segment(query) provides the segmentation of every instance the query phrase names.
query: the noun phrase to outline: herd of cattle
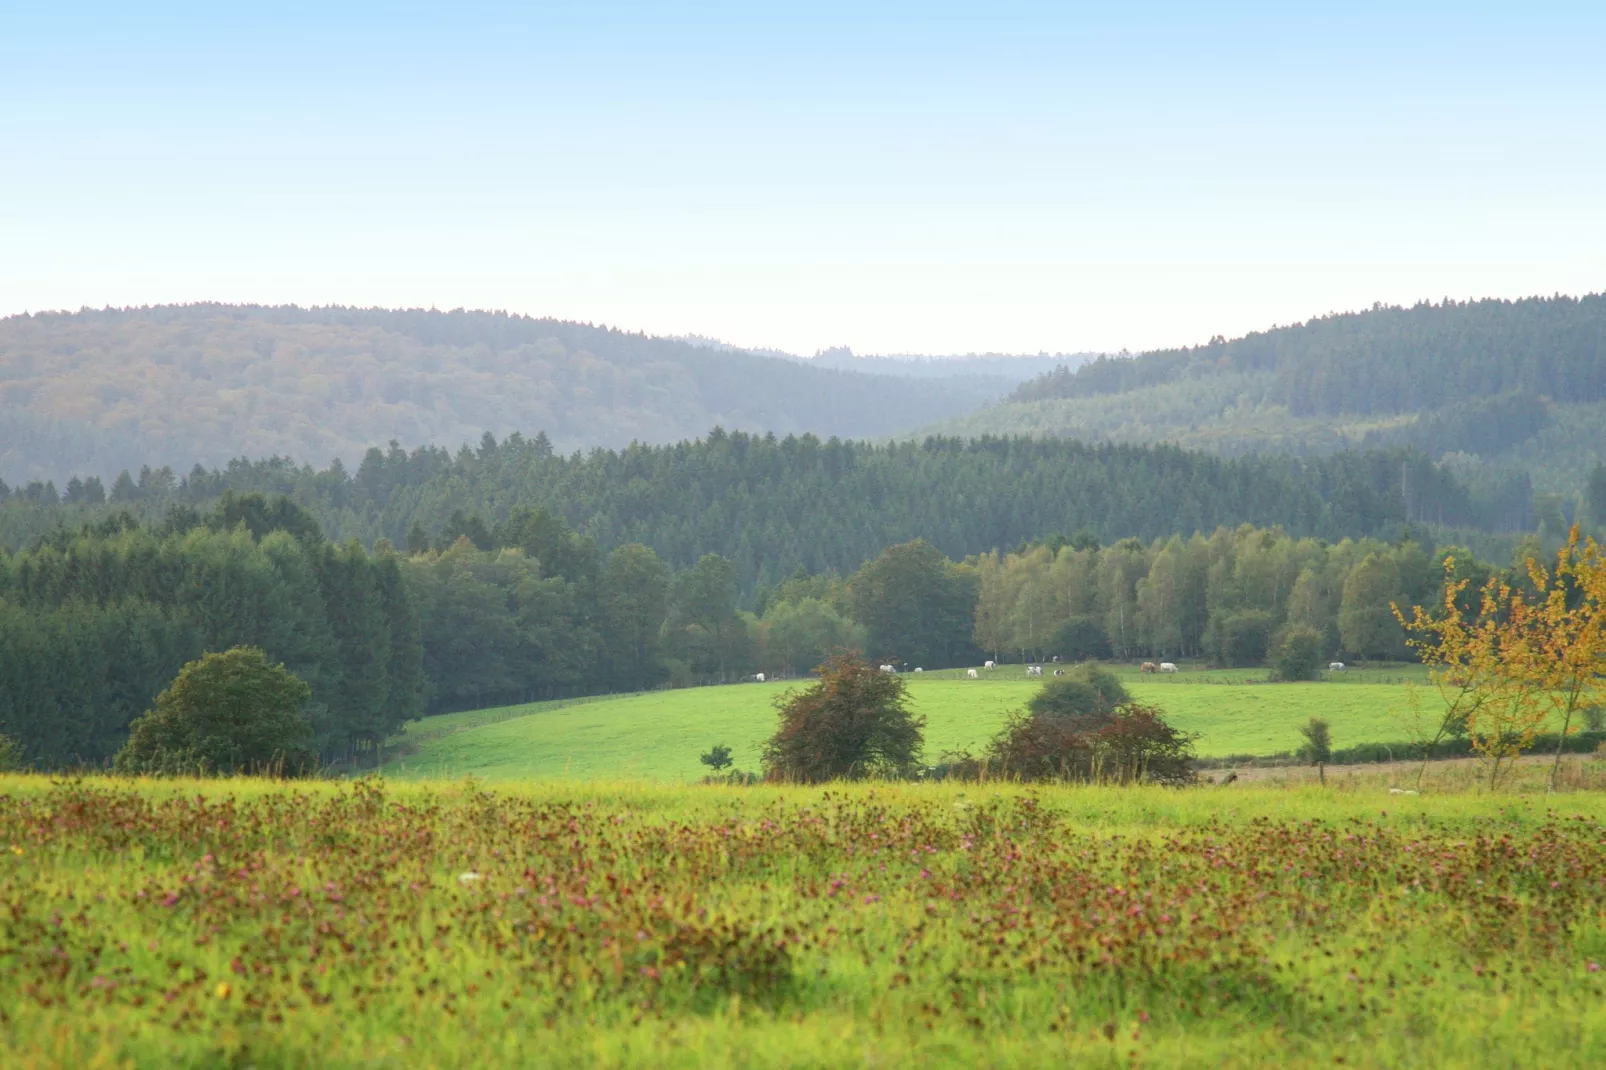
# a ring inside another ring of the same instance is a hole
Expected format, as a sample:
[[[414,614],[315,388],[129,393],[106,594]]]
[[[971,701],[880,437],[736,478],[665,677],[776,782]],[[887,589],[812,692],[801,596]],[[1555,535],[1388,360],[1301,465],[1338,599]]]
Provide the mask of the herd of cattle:
[[[1179,672],[1179,667],[1173,662],[1146,662],[1140,664],[1140,672],[1147,674],[1161,673],[1166,674]],[[1028,677],[1043,677],[1043,665],[1028,665],[1025,671]],[[1329,662],[1328,672],[1344,672],[1348,669],[1345,663],[1339,661]],[[899,670],[892,664],[884,663],[879,666],[880,673],[896,674]],[[986,660],[982,671],[992,671],[998,666],[994,660]],[[972,680],[981,678],[977,669],[966,669],[967,678]],[[766,676],[761,671],[748,679],[761,683],[766,682]],[[1065,675],[1064,668],[1054,668],[1053,676],[1060,677]],[[918,674],[923,672],[923,667],[915,667],[912,672]]]

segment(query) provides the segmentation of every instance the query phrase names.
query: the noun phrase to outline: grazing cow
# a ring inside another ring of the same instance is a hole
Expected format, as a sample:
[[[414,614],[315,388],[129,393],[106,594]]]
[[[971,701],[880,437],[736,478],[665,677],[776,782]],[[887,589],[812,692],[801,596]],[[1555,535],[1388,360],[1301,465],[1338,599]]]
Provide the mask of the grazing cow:
[[[1234,783],[1238,779],[1238,775],[1236,771],[1228,773],[1220,783],[1224,785]]]
[[[755,681],[761,683],[765,682],[766,678],[764,673],[760,672],[755,675]]]
[[[1328,671],[1333,672],[1342,672],[1347,671],[1345,663],[1337,661],[1329,663]]]
[[[1052,672],[1054,677],[1063,677],[1067,674],[1064,669],[1056,669]]]
[[[1041,677],[1043,673],[1042,667],[1035,665],[1033,666],[1028,666],[1026,672],[1027,676]]]
[[[881,664],[878,670],[883,673],[887,673],[891,674],[897,672],[892,664]]]
[[[994,669],[996,665],[995,661],[991,660],[984,661],[984,668],[989,670]]]
[[[916,673],[923,673],[923,668],[917,666],[913,671]]]
[[[1061,657],[1059,655],[1055,655],[1050,659],[1054,663],[1058,663],[1061,661]]]
[[[1144,662],[1140,667],[1140,672],[1147,674],[1152,674],[1157,671],[1157,667],[1155,663],[1151,662]]]
[[[977,669],[967,669],[967,679],[979,679],[979,675]]]
[[[1175,673],[1179,671],[1176,664],[1168,662],[1161,662],[1158,668],[1161,673]]]

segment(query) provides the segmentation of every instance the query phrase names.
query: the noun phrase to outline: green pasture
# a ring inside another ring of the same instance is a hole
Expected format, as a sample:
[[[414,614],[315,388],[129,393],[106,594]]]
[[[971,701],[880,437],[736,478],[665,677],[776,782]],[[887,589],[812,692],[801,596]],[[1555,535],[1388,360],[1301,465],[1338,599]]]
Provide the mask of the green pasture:
[[[705,774],[697,756],[717,742],[731,746],[737,768],[757,770],[765,740],[775,730],[775,699],[808,681],[794,680],[643,693],[573,702],[536,704],[428,718],[409,726],[399,741],[405,754],[386,765],[386,775],[408,778],[472,775],[497,780],[548,778],[624,778],[684,782]],[[1186,670],[1174,675],[1154,676],[1123,668],[1122,674],[1136,699],[1159,706],[1179,729],[1197,734],[1200,756],[1269,755],[1291,751],[1299,745],[1298,726],[1315,715],[1331,722],[1335,747],[1407,739],[1408,682],[1422,679],[1420,669],[1394,667],[1342,674],[1320,682],[1270,685],[1257,670]],[[1041,684],[1014,664],[968,679],[962,669],[907,676],[913,708],[926,718],[926,755],[930,762],[959,749],[979,750],[1013,711],[1020,708]],[[1424,690],[1422,700],[1431,705],[1435,696]]]

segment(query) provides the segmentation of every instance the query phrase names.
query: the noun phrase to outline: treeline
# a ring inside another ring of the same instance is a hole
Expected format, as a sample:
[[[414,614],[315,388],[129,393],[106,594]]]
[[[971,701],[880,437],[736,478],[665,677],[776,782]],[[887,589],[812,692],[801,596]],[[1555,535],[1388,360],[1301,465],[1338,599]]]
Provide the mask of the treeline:
[[[1287,629],[1307,629],[1321,636],[1324,658],[1399,660],[1412,656],[1390,606],[1435,605],[1441,600],[1445,557],[1455,557],[1457,576],[1471,577],[1476,588],[1491,570],[1462,548],[1431,549],[1411,541],[1343,540],[1337,543],[1294,537],[1282,531],[1245,527],[1147,542],[1129,538],[1102,549],[1089,545],[1040,545],[1022,553],[985,555],[976,560],[979,582],[974,638],[980,647],[1008,658],[1048,659],[1203,657],[1221,666],[1262,666]]]
[[[124,514],[72,534],[57,532],[21,554],[0,555],[0,732],[19,741],[31,760],[47,767],[104,763],[122,743],[130,720],[142,713],[183,664],[204,652],[244,645],[261,647],[311,685],[310,715],[318,749],[329,756],[379,742],[422,711],[425,691],[418,618],[396,555],[325,542],[311,518],[285,501],[230,497],[207,515],[178,508],[162,526],[143,527]]]
[[[1016,402],[1118,394],[1168,383],[1238,373],[1271,373],[1275,380],[1267,398],[1298,416],[1315,415],[1429,412],[1477,399],[1513,393],[1571,403],[1606,400],[1606,294],[1588,296],[1430,303],[1327,316],[1230,340],[1218,337],[1204,346],[1151,352],[1135,357],[1101,357],[1077,369],[1061,369],[1022,385],[1011,397]]]
[[[1361,659],[1408,656],[1389,604],[1433,603],[1439,596],[1443,555],[1409,541],[1344,540],[1334,544],[1250,526],[1146,542],[1131,538],[1103,547],[1088,533],[953,561],[924,539],[892,545],[851,573],[796,574],[755,591],[751,609],[740,608],[735,563],[713,553],[676,572],[649,547],[631,543],[606,552],[551,512],[520,509],[492,529],[468,516],[449,545],[402,552],[382,540],[371,555],[355,543],[327,543],[311,516],[284,498],[228,494],[210,513],[175,505],[161,523],[144,526],[125,513],[0,558],[0,733],[19,740],[32,761],[45,766],[104,763],[120,746],[129,726],[184,664],[204,652],[257,645],[311,685],[314,744],[327,761],[377,746],[405,720],[425,713],[571,695],[729,681],[752,675],[800,676],[838,650],[854,649],[906,669],[975,664],[988,655],[1014,660],[1204,656],[1226,665],[1260,664],[1287,628],[1310,629],[1331,654]],[[1488,569],[1458,550],[1460,574],[1480,576]]]
[[[369,449],[354,473],[338,462],[320,470],[278,458],[177,474],[167,467],[120,474],[108,487],[84,478],[61,490],[39,481],[9,492],[11,507],[0,507],[0,542],[15,547],[58,524],[74,526],[118,507],[158,520],[172,504],[205,508],[227,491],[285,494],[313,514],[331,537],[373,545],[381,537],[406,550],[443,549],[464,533],[483,551],[493,542],[469,529],[471,519],[486,531],[508,522],[519,508],[544,509],[604,549],[643,544],[673,568],[690,568],[704,553],[717,553],[734,564],[738,589],[746,596],[797,572],[847,575],[888,546],[922,536],[951,558],[1024,544],[1049,532],[1086,530],[1105,542],[1251,524],[1317,538],[1395,537],[1410,523],[1502,531],[1531,516],[1531,503],[1502,485],[1477,495],[1421,453],[1403,448],[1303,458],[1260,456],[1225,459],[1163,446],[1089,445],[1067,440],[931,438],[883,444],[726,432],[716,428],[704,440],[562,455],[545,435],[483,436],[478,449]]]

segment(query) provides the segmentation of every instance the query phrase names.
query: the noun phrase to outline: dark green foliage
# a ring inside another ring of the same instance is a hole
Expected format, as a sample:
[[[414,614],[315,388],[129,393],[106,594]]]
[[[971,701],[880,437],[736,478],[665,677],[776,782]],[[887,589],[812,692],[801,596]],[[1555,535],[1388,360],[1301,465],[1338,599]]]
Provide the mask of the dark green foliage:
[[[17,740],[7,735],[0,735],[0,773],[22,771],[26,766],[26,755],[23,745]]]
[[[1073,662],[1108,659],[1111,655],[1109,639],[1103,624],[1095,618],[1087,615],[1076,615],[1069,618],[1054,631],[1047,642],[1048,653]]]
[[[467,515],[460,509],[454,511],[447,520],[441,536],[437,541],[436,548],[444,550],[456,544],[459,539],[465,540],[478,550],[487,551],[497,547],[497,542],[484,522],[477,514]]]
[[[781,723],[765,748],[764,763],[769,777],[786,781],[815,782],[873,776],[901,776],[913,772],[921,753],[924,719],[909,712],[903,678],[882,672],[852,652],[835,655],[816,670],[817,682],[801,692],[789,692],[776,699]]]
[[[595,578],[598,558],[596,545],[593,540],[576,535],[563,518],[544,509],[532,510],[525,507],[514,508],[507,521],[497,531],[494,541],[496,546],[521,548],[526,555],[539,563],[543,575],[560,577],[572,581],[588,581]]]
[[[222,653],[207,654],[183,667],[172,684],[157,697],[154,708],[133,722],[128,742],[116,757],[116,768],[128,773],[207,774],[305,772],[314,766],[313,754],[305,748],[313,728],[301,711],[311,696],[311,688],[282,665],[273,665],[258,647],[237,647]]]
[[[383,738],[420,711],[421,676],[416,622],[394,560],[371,558],[357,546],[331,547],[306,528],[299,509],[276,502],[239,503],[198,519],[147,530],[120,512],[75,534],[58,531],[25,552],[0,559],[0,730],[22,742],[31,760],[45,767],[103,764],[122,744],[130,723],[187,662],[207,651],[252,645],[284,664],[311,687],[312,746],[333,759]],[[262,537],[249,533],[256,520]]]
[[[775,585],[796,571],[848,575],[891,545],[922,537],[953,560],[1072,528],[1072,546],[1136,536],[1144,540],[1244,523],[1281,526],[1294,535],[1394,537],[1409,519],[1478,526],[1484,508],[1466,487],[1424,455],[1393,451],[1301,459],[1261,456],[1226,460],[1167,447],[1091,445],[1068,440],[935,438],[883,445],[715,432],[704,441],[562,456],[536,439],[510,436],[488,451],[372,450],[354,479],[339,464],[320,471],[284,460],[238,461],[216,472],[198,467],[169,487],[153,477],[151,490],[131,506],[143,517],[159,517],[173,503],[208,508],[227,490],[289,495],[335,540],[422,542],[444,549],[462,533],[480,549],[503,537],[522,547],[526,525],[511,519],[526,507],[567,523],[602,551],[634,542],[650,547],[674,569],[688,568],[709,552],[733,563],[739,593]],[[109,507],[31,505],[14,501],[0,511],[0,544],[15,547],[64,520],[72,525]],[[568,560],[543,571],[569,577]],[[580,552],[568,542],[559,557]]]
[[[1079,724],[1090,724],[1107,719],[1116,708],[1131,703],[1131,697],[1114,674],[1095,665],[1087,664],[1078,667],[1066,676],[1050,678],[1028,702],[1027,709],[1033,716],[1053,717]]]
[[[1271,611],[1260,609],[1246,609],[1212,622],[1210,627],[1213,658],[1218,665],[1229,667],[1241,667],[1261,665],[1266,661],[1272,633],[1275,627],[1275,617]]]
[[[206,521],[213,530],[228,531],[242,525],[258,541],[271,531],[284,531],[297,538],[321,541],[322,533],[316,520],[307,512],[285,497],[277,495],[270,497],[260,493],[239,494],[226,490]]]
[[[704,554],[693,567],[682,572],[674,581],[669,639],[670,655],[684,661],[701,681],[724,682],[736,675],[745,675],[756,654],[742,621],[737,614],[737,590],[735,569],[731,562],[718,554]]]
[[[1307,681],[1317,679],[1322,669],[1324,636],[1312,629],[1295,627],[1290,629],[1281,637],[1272,660],[1272,679],[1283,682]]]
[[[716,774],[721,772],[732,764],[731,748],[722,744],[716,744],[707,752],[700,755],[699,760],[702,764],[708,767]]]
[[[876,659],[912,667],[952,665],[975,660],[972,640],[978,581],[973,572],[956,566],[923,538],[890,547],[852,576],[849,582],[854,617],[868,629],[871,652]]]

